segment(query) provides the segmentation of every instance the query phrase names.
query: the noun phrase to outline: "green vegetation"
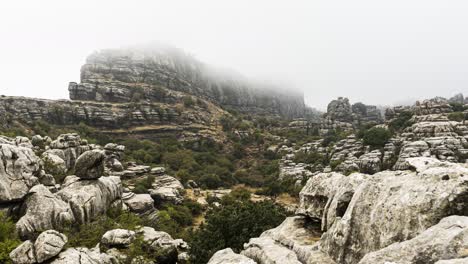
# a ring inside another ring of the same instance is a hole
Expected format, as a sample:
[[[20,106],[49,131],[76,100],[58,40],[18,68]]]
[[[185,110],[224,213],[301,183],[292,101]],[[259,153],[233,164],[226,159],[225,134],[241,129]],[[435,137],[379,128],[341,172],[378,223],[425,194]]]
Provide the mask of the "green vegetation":
[[[378,127],[374,127],[364,132],[363,139],[363,143],[372,147],[373,148],[383,148],[390,138],[391,138],[392,134],[388,129]]]
[[[12,263],[9,257],[9,253],[14,249],[22,243],[17,236],[16,230],[15,228],[15,224],[12,219],[7,217],[4,212],[0,212],[0,263],[10,264]]]
[[[462,122],[463,121],[467,119],[467,116],[462,112],[453,112],[455,113],[451,113],[448,115],[448,119],[452,121]]]
[[[154,181],[156,176],[150,175],[145,178],[140,180],[139,180],[135,183],[135,187],[133,190],[134,193],[141,194],[146,193],[149,191],[147,190],[152,188],[152,184]]]
[[[389,125],[389,129],[392,131],[397,132],[401,131],[406,128],[412,125],[414,123],[410,120],[413,116],[413,114],[411,112],[407,111],[399,114],[398,117],[392,120]]]
[[[247,242],[250,238],[259,236],[264,231],[278,226],[286,218],[286,213],[284,209],[269,201],[256,203],[246,200],[245,194],[242,194],[243,199],[239,200],[239,196],[235,197],[228,195],[221,200],[221,207],[212,209],[208,212],[206,218],[206,222],[192,235],[190,253],[192,257],[192,263],[195,264],[207,263],[210,257],[217,251],[229,247],[238,252],[243,248],[243,244]]]
[[[187,96],[183,97],[183,103],[185,107],[189,108],[194,106],[195,102],[193,98],[191,97],[193,96]]]

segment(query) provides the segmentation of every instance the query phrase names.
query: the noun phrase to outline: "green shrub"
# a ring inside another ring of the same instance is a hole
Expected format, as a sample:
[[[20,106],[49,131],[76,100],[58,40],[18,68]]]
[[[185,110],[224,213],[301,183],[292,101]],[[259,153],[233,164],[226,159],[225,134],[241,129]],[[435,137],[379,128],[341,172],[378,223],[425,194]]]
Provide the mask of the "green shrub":
[[[17,233],[15,228],[15,224],[11,218],[7,217],[4,212],[0,212],[0,263],[10,264],[12,263],[9,257],[9,253],[21,244],[21,242],[17,236]]]
[[[243,248],[243,244],[249,241],[250,238],[259,236],[263,232],[279,225],[286,218],[286,213],[284,209],[269,201],[255,203],[247,201],[242,202],[229,200],[229,203],[223,203],[221,207],[210,210],[206,217],[206,222],[194,234],[191,240],[190,254],[192,257],[192,264],[207,263],[210,257],[217,251],[229,247],[238,252]]]
[[[454,121],[461,122],[465,120],[466,118],[465,114],[462,112],[456,112],[448,114],[448,119],[452,121]]]
[[[147,190],[152,188],[152,184],[154,181],[156,176],[150,175],[145,178],[140,180],[139,180],[135,183],[135,187],[133,190],[133,192],[139,194],[146,193],[149,191]]]
[[[185,107],[192,107],[195,103],[195,102],[191,96],[185,96],[183,99],[183,103]]]
[[[411,112],[408,111],[400,113],[398,117],[394,119],[389,123],[389,127],[391,131],[401,131],[406,128],[412,125],[411,119],[413,116],[413,114]]]
[[[365,132],[364,131],[363,141],[365,145],[368,145],[374,148],[380,148],[385,146],[385,145],[391,137],[392,136],[391,132],[387,129],[383,128],[378,128],[374,127]]]

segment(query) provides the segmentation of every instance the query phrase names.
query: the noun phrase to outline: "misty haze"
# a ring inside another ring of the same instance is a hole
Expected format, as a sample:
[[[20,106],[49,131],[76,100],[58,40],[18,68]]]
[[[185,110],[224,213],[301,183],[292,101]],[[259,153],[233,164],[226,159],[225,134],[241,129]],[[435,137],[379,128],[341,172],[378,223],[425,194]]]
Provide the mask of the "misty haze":
[[[415,0],[411,1],[262,1],[142,1],[110,0],[91,1],[25,0],[0,4],[0,81],[0,264],[414,264],[468,264],[468,38],[468,4],[464,1]]]

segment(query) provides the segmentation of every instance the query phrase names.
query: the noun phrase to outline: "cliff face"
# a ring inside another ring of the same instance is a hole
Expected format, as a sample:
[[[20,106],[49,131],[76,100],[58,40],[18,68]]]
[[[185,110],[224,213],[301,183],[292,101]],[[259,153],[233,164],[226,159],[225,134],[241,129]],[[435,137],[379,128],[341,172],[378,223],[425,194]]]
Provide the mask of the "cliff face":
[[[293,92],[280,92],[278,88],[252,82],[233,73],[215,70],[179,50],[172,48],[159,48],[150,50],[104,50],[90,55],[81,69],[81,83],[70,83],[69,88],[71,100],[99,101],[104,102],[127,102],[143,100],[153,102],[173,103],[181,93],[196,96],[239,111],[260,114],[279,115],[285,117],[303,117],[305,113],[304,99],[302,94]]]

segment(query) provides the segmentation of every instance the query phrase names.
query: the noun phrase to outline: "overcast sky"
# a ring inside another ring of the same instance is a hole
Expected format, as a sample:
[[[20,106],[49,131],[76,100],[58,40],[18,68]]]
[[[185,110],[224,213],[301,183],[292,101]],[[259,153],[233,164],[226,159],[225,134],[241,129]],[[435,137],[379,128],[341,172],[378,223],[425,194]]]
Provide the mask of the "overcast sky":
[[[286,81],[303,90],[308,104],[323,109],[330,100],[338,96],[347,96],[354,102],[359,101],[376,104],[389,104],[440,95],[447,96],[460,92],[468,93],[468,0],[395,0],[389,1],[367,0],[290,0],[286,1],[262,0],[192,0],[182,1],[174,0],[152,1],[86,0],[73,1],[55,0],[17,0],[0,2],[0,94],[48,98],[68,98],[67,86],[69,81],[79,81],[79,71],[87,55],[95,50],[157,41],[174,45],[196,56],[200,61],[231,68],[247,76],[263,79]]]

